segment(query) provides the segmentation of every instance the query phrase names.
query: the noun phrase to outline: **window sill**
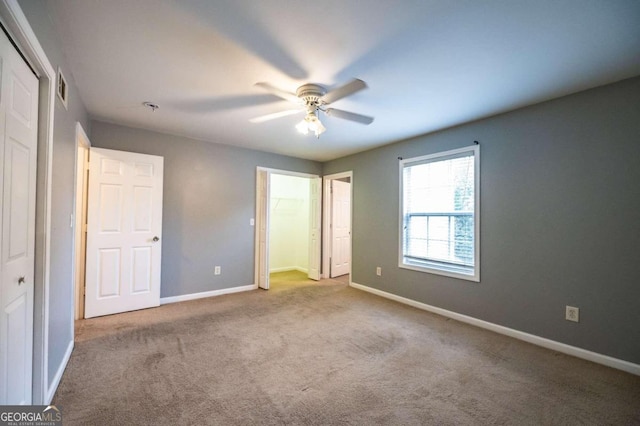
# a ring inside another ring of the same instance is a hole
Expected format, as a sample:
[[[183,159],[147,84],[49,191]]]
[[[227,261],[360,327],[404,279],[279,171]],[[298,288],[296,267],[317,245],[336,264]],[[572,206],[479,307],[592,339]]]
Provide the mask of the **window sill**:
[[[427,262],[403,261],[401,260],[398,266],[401,268],[427,273],[476,282],[480,282],[479,271],[477,267],[473,270],[465,270],[465,268],[438,264],[431,264]]]

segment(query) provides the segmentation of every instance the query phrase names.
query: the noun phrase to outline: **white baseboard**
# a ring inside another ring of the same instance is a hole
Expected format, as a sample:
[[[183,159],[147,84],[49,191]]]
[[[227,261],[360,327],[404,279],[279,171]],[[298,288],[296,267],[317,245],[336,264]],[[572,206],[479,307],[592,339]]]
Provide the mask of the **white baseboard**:
[[[291,266],[287,267],[283,267],[275,268],[270,269],[270,273],[286,272],[291,271],[298,271],[304,273],[308,273],[308,269],[296,266]]]
[[[640,365],[576,347],[506,327],[465,315],[433,306],[420,302],[353,282],[349,285],[358,289],[420,309],[485,329],[552,350],[607,366],[640,376]]]
[[[73,338],[69,343],[62,360],[51,383],[50,383],[45,396],[45,400],[43,405],[50,405],[53,398],[58,387],[64,372],[70,359],[74,346]]]
[[[255,284],[251,284],[253,285],[248,285],[223,289],[190,294],[182,295],[178,296],[166,297],[160,299],[160,305],[185,301],[193,300],[203,298],[223,295],[246,291],[254,290],[259,287]]]

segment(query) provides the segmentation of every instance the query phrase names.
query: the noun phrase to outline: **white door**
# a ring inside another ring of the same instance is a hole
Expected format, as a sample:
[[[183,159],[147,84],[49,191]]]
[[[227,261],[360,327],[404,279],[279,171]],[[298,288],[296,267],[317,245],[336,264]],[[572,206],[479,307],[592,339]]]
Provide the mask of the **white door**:
[[[0,323],[0,405],[30,404],[32,399],[33,300],[34,290],[35,198],[38,106],[38,80],[12,46],[4,33],[0,30],[0,70],[1,76],[0,103],[0,186],[2,193],[2,206],[0,215],[2,224],[1,242]]]
[[[309,225],[310,229],[309,240],[309,261],[308,278],[314,280],[320,280],[321,244],[321,202],[322,198],[321,193],[321,178],[310,178],[310,216]]]
[[[350,245],[351,223],[351,206],[350,183],[335,180],[331,180],[332,190],[331,245],[331,270],[330,277],[336,277],[350,273],[350,263],[351,249]]]
[[[161,246],[163,179],[163,157],[95,148],[90,148],[86,268],[85,318],[159,306],[160,298]]]
[[[268,251],[269,245],[269,207],[270,193],[269,178],[269,171],[257,169],[257,211],[258,255],[258,287],[265,289],[269,289],[269,255]]]

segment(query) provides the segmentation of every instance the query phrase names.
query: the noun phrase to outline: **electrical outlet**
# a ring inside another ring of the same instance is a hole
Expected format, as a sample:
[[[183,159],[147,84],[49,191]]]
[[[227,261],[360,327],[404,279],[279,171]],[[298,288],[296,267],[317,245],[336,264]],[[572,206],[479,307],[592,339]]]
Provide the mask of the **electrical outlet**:
[[[214,275],[220,275],[221,273],[221,267],[219,266],[215,266],[214,271]]]
[[[376,267],[376,274],[377,276],[381,276],[382,274],[382,272],[381,267]]]
[[[566,306],[566,310],[565,317],[566,320],[575,322],[579,322],[579,308],[570,306]]]

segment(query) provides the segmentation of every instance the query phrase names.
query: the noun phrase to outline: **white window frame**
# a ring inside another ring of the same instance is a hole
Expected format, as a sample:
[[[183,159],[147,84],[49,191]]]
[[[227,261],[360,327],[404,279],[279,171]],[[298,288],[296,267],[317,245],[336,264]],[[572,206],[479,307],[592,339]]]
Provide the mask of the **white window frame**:
[[[480,282],[480,152],[479,145],[475,145],[466,147],[417,157],[399,160],[399,251],[398,266],[401,268],[466,280]],[[474,157],[474,260],[473,274],[458,269],[454,266],[448,267],[442,264],[425,262],[412,262],[405,260],[404,252],[404,179],[403,174],[404,168],[409,166],[427,162],[431,162],[438,159],[446,160],[446,157],[457,156],[466,153],[472,153]]]

